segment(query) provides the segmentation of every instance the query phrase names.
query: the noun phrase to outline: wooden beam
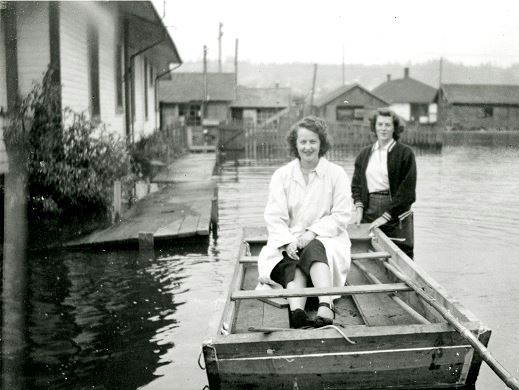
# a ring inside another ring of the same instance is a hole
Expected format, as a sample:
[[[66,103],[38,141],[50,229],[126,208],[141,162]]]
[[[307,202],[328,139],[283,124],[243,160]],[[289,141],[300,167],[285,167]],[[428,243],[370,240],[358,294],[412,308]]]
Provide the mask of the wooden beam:
[[[247,290],[235,291],[231,296],[231,300],[252,299],[277,298],[299,297],[322,296],[347,295],[379,293],[386,293],[402,291],[411,291],[412,289],[404,283],[396,283],[392,284],[372,285],[364,285],[337,287],[321,288],[282,289],[262,290]]]
[[[384,252],[368,252],[364,253],[355,253],[351,254],[351,259],[353,260],[372,259],[386,259],[391,257],[390,253]],[[258,256],[245,256],[240,259],[240,263],[256,263],[258,259]]]

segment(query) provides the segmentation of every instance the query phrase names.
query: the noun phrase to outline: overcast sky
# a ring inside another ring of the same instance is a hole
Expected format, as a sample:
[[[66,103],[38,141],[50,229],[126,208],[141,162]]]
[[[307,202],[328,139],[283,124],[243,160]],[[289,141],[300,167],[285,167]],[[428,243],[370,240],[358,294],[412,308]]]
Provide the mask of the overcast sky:
[[[208,47],[208,57],[214,60],[218,59],[218,23],[223,22],[222,58],[233,57],[235,39],[239,38],[239,59],[257,62],[314,62],[322,64],[341,64],[343,48],[345,63],[379,64],[389,62],[420,62],[441,57],[473,65],[487,63],[504,66],[519,62],[519,2],[511,0],[442,0],[428,1],[414,0],[262,0],[258,1],[242,0],[165,0],[166,16],[164,20],[184,62],[201,59],[205,43]],[[159,14],[163,16],[164,0],[153,0]]]

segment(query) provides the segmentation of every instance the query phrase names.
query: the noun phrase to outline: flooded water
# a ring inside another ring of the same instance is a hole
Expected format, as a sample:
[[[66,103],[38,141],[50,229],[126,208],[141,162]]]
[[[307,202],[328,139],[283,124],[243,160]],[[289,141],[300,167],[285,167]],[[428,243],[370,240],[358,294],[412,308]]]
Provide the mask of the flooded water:
[[[270,174],[283,162],[258,163],[242,160],[225,162],[219,176],[219,227],[217,235],[203,242],[187,241],[146,254],[129,251],[56,251],[30,255],[26,315],[26,341],[23,388],[32,389],[202,389],[206,384],[205,372],[199,368],[198,359],[202,341],[215,333],[230,281],[242,226],[261,225]],[[489,348],[497,359],[514,375],[519,376],[519,282],[519,179],[519,149],[504,149],[449,147],[438,153],[422,153],[417,156],[418,172],[417,200],[415,207],[416,261],[465,306],[493,330]],[[477,390],[497,390],[507,388],[484,364],[478,382]],[[345,155],[337,161],[351,176],[354,156]]]

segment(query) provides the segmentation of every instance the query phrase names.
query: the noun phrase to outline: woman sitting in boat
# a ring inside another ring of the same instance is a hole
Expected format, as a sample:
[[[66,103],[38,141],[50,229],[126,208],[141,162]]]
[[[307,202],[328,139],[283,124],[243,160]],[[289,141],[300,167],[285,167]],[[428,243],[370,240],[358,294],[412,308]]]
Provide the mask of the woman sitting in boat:
[[[380,227],[383,232],[391,238],[395,238],[395,242],[409,257],[413,258],[414,239],[411,206],[415,200],[416,178],[416,166],[414,153],[410,147],[398,141],[403,128],[400,124],[400,118],[392,111],[385,109],[378,109],[370,120],[370,129],[378,137],[375,143],[363,149],[356,158],[352,184],[352,193],[356,210],[354,218],[356,224],[365,223],[370,223],[370,229]]]
[[[268,231],[268,240],[258,257],[259,288],[266,287],[293,289],[305,288],[311,284],[315,287],[322,288],[334,286],[344,286],[350,265],[350,242],[346,229],[348,223],[352,215],[352,203],[350,181],[343,168],[330,162],[323,157],[330,147],[326,124],[324,120],[313,116],[308,116],[299,121],[290,131],[287,137],[290,153],[295,157],[293,161],[276,170],[271,179],[269,190],[269,196],[264,215]],[[333,305],[334,296],[320,296],[318,310],[314,322],[310,323],[305,309],[306,297],[289,298],[291,327],[300,328],[310,325],[320,327],[332,324],[334,316]]]

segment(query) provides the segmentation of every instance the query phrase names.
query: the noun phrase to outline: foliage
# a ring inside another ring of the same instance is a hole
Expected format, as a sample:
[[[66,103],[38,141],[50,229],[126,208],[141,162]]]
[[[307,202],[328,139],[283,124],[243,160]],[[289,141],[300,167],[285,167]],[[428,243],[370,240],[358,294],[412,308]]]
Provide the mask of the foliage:
[[[182,146],[182,142],[179,142],[179,133],[183,129],[177,128],[163,131],[156,131],[150,135],[141,137],[137,142],[130,146],[131,162],[132,172],[139,177],[144,178],[150,178],[153,174],[152,160],[158,160],[166,164],[186,152]]]
[[[96,213],[101,210],[106,211],[111,205],[112,182],[127,175],[129,171],[129,157],[125,143],[117,137],[106,132],[103,126],[86,118],[85,114],[75,114],[70,109],[65,109],[65,117],[63,122],[59,100],[59,88],[52,82],[50,70],[45,76],[41,84],[35,84],[27,96],[20,100],[17,109],[13,111],[9,125],[5,133],[6,144],[10,156],[22,157],[28,173],[29,203],[31,211],[57,214],[67,212],[87,211]]]

